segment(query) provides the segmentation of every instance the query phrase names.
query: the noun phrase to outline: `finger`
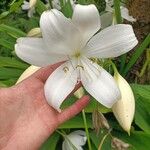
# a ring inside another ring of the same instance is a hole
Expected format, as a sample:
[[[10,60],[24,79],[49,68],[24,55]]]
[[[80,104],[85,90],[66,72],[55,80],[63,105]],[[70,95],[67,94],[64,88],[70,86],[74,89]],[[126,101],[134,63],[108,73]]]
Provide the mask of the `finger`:
[[[40,69],[32,75],[32,77],[37,78],[41,81],[45,83],[45,82],[50,75],[51,75],[53,71],[59,67],[62,63],[63,63],[65,62],[60,62],[46,67],[44,67]]]
[[[60,124],[61,124],[66,121],[73,117],[82,111],[82,109],[84,109],[88,104],[90,100],[90,97],[87,95],[84,96],[76,102],[71,106],[68,108],[67,108],[61,112],[58,116],[58,120]]]

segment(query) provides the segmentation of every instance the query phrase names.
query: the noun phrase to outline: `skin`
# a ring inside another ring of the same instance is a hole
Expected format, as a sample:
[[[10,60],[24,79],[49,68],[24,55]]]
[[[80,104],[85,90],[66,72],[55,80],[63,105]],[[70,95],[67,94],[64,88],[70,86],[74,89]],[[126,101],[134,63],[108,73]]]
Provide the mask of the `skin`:
[[[61,124],[73,117],[77,114],[85,107],[86,107],[89,102],[89,96],[84,96],[80,99],[74,104],[68,108],[65,109],[60,113],[47,104],[44,94],[44,84],[46,80],[49,76],[61,63],[59,63],[54,65],[43,68],[38,71],[31,76],[20,83],[19,84],[9,88],[4,88],[0,89],[0,150],[11,150],[9,149],[17,150],[34,150],[38,149],[41,145],[58,127]],[[79,88],[79,84],[75,89],[75,90]]]

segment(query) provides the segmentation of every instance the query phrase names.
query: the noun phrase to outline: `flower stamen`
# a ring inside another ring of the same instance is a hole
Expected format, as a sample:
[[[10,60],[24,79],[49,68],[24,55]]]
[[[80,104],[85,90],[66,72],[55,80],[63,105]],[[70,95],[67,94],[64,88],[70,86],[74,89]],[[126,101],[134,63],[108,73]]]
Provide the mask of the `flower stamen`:
[[[83,71],[84,69],[85,68],[81,65],[77,65],[76,68],[77,70],[77,68],[81,68]]]
[[[69,68],[65,66],[63,69],[63,70],[66,74],[69,70]]]

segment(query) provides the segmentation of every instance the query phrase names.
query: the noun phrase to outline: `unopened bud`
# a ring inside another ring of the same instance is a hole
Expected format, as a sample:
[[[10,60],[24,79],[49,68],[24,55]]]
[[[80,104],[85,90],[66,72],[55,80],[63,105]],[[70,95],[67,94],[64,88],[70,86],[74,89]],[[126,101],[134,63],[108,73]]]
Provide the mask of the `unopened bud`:
[[[128,132],[129,135],[130,133],[131,124],[132,122],[134,117],[135,107],[135,101],[134,96],[132,90],[130,86],[124,78],[117,72],[116,72],[114,76],[115,81],[116,79],[116,83],[117,83],[121,93],[121,99],[119,100],[113,105],[112,110],[116,118],[123,129]]]
[[[16,84],[20,83],[22,81],[30,76],[38,70],[41,68],[36,66],[35,66],[31,65],[33,66],[28,67],[22,74],[17,81]]]
[[[29,0],[29,8],[33,8],[36,4],[37,0]]]
[[[84,94],[84,90],[83,87],[80,87],[74,94],[76,97],[80,99]]]
[[[42,37],[42,34],[40,28],[34,28],[30,30],[27,35],[29,37]]]

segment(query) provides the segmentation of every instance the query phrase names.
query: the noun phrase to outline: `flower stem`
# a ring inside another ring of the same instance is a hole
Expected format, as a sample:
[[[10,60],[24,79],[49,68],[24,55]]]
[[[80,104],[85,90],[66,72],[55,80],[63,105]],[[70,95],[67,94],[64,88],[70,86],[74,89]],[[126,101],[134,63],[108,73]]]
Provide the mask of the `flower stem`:
[[[118,0],[114,0],[114,4],[115,12],[116,20],[117,24],[123,23],[122,22],[122,20],[120,8],[120,1]]]
[[[114,75],[115,74],[117,73],[118,75],[118,71],[116,66],[110,59],[110,64],[111,64],[114,71]]]
[[[92,150],[92,146],[91,145],[89,133],[87,124],[86,115],[84,110],[82,110],[82,114],[85,128],[87,139],[89,150]]]
[[[114,0],[115,16],[117,25],[118,24],[121,24],[122,23],[122,19],[120,7],[120,0]],[[125,66],[126,60],[126,54],[125,54],[120,57],[121,61],[120,72],[122,72]]]
[[[110,133],[109,131],[105,136],[104,134],[104,137],[102,139],[98,148],[98,150],[102,150],[102,146],[105,140],[108,136]]]
[[[144,74],[146,70],[146,69],[150,63],[150,49],[148,49],[146,53],[146,60],[141,70],[139,75],[138,76],[138,77],[142,77]]]
[[[50,0],[49,0],[49,4],[51,9],[53,9],[52,1]]]

